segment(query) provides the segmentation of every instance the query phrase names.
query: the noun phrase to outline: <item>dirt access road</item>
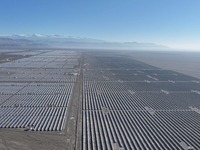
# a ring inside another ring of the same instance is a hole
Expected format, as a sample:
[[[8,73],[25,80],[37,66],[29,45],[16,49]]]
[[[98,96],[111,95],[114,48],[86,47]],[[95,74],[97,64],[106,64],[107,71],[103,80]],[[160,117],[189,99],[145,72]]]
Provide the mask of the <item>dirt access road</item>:
[[[0,128],[0,150],[65,150],[80,149],[81,140],[81,136],[78,136],[78,134],[81,134],[81,112],[82,90],[82,72],[81,68],[82,62],[82,57],[79,63],[79,69],[80,71],[78,75],[77,80],[74,86],[71,98],[68,107],[65,127],[63,131],[52,131],[48,132],[44,131],[25,131],[21,128],[15,129],[8,128],[8,129],[4,128]],[[78,142],[75,141],[77,140]]]

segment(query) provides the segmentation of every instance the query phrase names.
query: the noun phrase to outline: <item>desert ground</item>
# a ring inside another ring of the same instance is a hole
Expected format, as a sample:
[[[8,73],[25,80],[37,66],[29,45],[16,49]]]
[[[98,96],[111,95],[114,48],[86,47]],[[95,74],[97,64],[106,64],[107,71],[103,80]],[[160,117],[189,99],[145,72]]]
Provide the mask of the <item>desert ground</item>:
[[[200,72],[199,68],[200,58],[200,54],[196,52],[177,52],[139,51],[77,50],[4,50],[0,51],[0,131],[0,150],[62,150],[75,149],[79,150],[96,149],[162,149],[186,149],[189,147],[196,149],[200,149],[199,137],[200,131],[199,125],[200,113]],[[33,131],[24,131],[29,129],[28,125],[34,127]],[[62,96],[66,98],[57,99],[56,96]],[[48,114],[51,110],[57,114]],[[38,114],[33,111],[30,110],[37,110]],[[63,115],[58,113],[63,111]],[[16,109],[15,113],[11,112]]]

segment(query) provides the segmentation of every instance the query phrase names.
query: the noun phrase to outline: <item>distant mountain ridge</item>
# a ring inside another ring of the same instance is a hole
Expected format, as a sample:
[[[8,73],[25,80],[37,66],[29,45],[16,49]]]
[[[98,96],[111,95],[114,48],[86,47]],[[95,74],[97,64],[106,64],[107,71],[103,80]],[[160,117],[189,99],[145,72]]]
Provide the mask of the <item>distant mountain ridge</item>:
[[[0,37],[0,48],[23,48],[34,47],[32,48],[37,47],[48,47],[49,45],[43,43],[37,42],[31,41],[33,40],[23,39],[13,39],[5,37]]]
[[[34,34],[30,35],[26,34],[19,34],[17,35],[0,35],[0,48],[10,48],[14,47],[21,48],[30,48],[28,47],[35,48],[33,47],[42,48],[46,47],[57,48],[80,48],[89,49],[93,48],[102,49],[134,49],[138,50],[142,49],[146,50],[151,49],[149,50],[156,49],[169,49],[168,47],[151,43],[147,43],[127,42],[110,42],[102,40],[93,39],[76,37],[62,35],[58,35],[50,34],[49,35],[45,34]]]

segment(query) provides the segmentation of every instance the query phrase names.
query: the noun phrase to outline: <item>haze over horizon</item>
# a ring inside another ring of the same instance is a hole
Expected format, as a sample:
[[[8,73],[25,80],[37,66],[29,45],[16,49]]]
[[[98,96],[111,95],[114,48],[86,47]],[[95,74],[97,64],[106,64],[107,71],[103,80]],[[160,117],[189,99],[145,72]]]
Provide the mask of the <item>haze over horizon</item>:
[[[167,46],[173,49],[179,49],[200,50],[200,29],[199,31],[200,21],[199,17],[200,11],[199,7],[200,5],[200,1],[196,0],[191,1],[183,0],[171,1],[173,0],[165,0],[161,1],[157,0],[148,1],[130,0],[122,1],[120,0],[116,1],[112,0],[108,1],[103,0],[101,1],[92,1],[88,0],[82,1],[50,1],[44,0],[40,1],[30,0],[29,1],[23,0],[14,1],[9,0],[5,1],[1,1],[0,10],[1,10],[0,17],[1,21],[0,28],[0,35],[27,34],[31,35],[36,33],[41,34],[49,34],[64,35],[83,38],[103,40],[113,42],[128,42],[151,43]]]

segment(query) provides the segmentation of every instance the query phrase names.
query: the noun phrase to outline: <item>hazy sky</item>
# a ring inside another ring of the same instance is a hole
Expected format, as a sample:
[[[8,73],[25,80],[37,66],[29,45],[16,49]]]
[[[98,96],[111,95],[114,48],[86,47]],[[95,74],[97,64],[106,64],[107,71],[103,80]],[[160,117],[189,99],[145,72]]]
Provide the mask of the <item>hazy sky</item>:
[[[150,42],[175,48],[192,49],[200,49],[200,0],[0,0],[0,35],[9,34],[33,34],[37,33],[46,34],[55,34],[98,39],[111,41],[128,42],[134,41],[139,42]]]

